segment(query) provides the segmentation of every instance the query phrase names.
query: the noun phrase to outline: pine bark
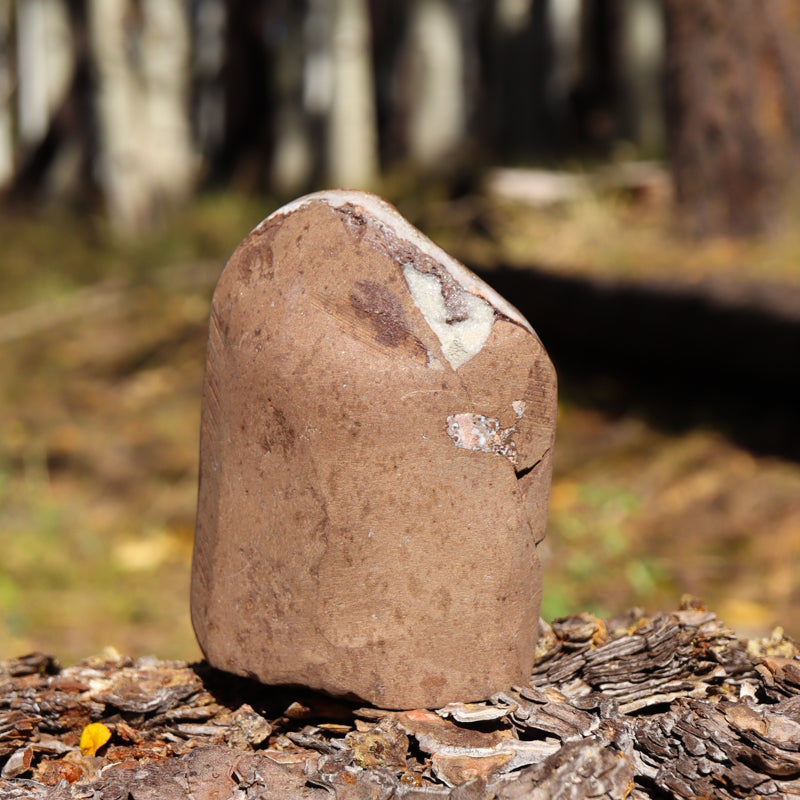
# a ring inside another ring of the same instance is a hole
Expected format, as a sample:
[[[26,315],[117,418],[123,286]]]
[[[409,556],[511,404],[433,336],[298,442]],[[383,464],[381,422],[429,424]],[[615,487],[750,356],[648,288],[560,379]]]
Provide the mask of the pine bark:
[[[792,157],[787,148],[787,121],[795,110],[791,102],[790,85],[776,63],[776,54],[792,51],[784,37],[793,35],[769,22],[775,13],[787,23],[789,6],[780,2],[764,3],[759,0],[666,0],[667,129],[679,216],[687,229],[695,235],[750,235],[768,231],[778,220],[787,163]]]
[[[777,630],[770,638],[742,642],[714,614],[689,604],[674,613],[646,616],[639,610],[605,621],[584,613],[540,626],[539,655],[528,684],[503,691],[482,703],[453,703],[442,709],[399,711],[364,708],[298,689],[268,687],[197,664],[117,657],[94,658],[65,669],[41,653],[0,662],[0,796],[15,800],[122,797],[140,800],[204,797],[367,800],[390,798],[457,800],[545,800],[549,798],[662,800],[691,798],[796,797],[800,791],[800,650]],[[89,724],[111,736],[94,740],[84,735]]]

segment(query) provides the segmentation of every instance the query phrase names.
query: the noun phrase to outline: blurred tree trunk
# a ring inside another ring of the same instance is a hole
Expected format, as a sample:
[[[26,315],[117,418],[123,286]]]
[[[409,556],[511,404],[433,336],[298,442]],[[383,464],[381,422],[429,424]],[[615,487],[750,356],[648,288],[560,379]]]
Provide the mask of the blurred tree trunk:
[[[552,117],[552,141],[563,152],[564,142],[573,148],[578,144],[580,121],[582,117],[583,98],[588,93],[582,88],[586,81],[584,64],[589,60],[585,54],[587,33],[585,3],[579,0],[546,0],[542,22],[549,31],[549,46],[551,53],[549,68],[545,86],[546,110]],[[588,71],[593,74],[593,68]]]
[[[308,51],[315,45],[314,31],[308,31],[316,22],[311,16],[319,13],[319,7],[306,8],[307,3],[300,3],[295,0],[281,0],[274,4],[273,15],[280,20],[282,35],[274,44],[274,142],[271,171],[271,186],[282,196],[295,196],[309,187],[315,166],[310,117],[305,101],[306,69],[309,58],[315,57]]]
[[[792,108],[790,86],[776,64],[776,54],[796,50],[797,26],[790,25],[791,2],[752,0],[666,0],[667,125],[678,212],[688,230],[697,236],[756,234],[770,229],[777,221],[789,151],[787,147],[787,118],[797,110]],[[780,24],[768,24],[771,14],[777,15]]]
[[[797,168],[797,157],[800,152],[800,45],[800,4],[791,0],[780,0],[762,5],[766,20],[768,41],[772,47],[780,80],[785,118],[795,157],[794,167]]]
[[[621,81],[621,24],[625,4],[617,0],[583,0],[580,9],[580,56],[581,60],[580,81],[572,95],[573,107],[580,137],[580,144],[594,154],[607,156],[620,133],[619,104]]]
[[[266,153],[269,149],[268,114],[271,102],[268,74],[268,60],[264,33],[266,8],[264,0],[226,0],[224,84],[224,102],[225,106],[223,143],[213,168],[215,178],[225,183],[233,182],[237,188],[246,190],[261,189],[265,181]]]
[[[567,59],[560,64],[565,68],[557,72],[553,20],[549,0],[497,0],[491,7],[485,26],[484,39],[486,86],[483,118],[479,124],[495,158],[504,163],[529,158],[533,153],[550,153],[556,138],[555,131],[559,121],[565,119],[572,76]],[[556,7],[560,10],[571,6],[567,1]]]
[[[661,154],[665,143],[663,91],[664,28],[663,7],[660,0],[629,0],[621,8],[621,66],[620,73],[622,85],[620,117],[623,135],[647,154]]]
[[[185,200],[192,191],[195,172],[195,159],[190,122],[190,29],[186,3],[181,0],[144,0],[145,22],[141,43],[146,91],[147,116],[150,130],[149,142],[154,151],[148,163],[151,179],[151,191],[156,201],[164,200],[168,203]]]
[[[29,31],[24,34],[19,26],[21,20],[17,17],[17,88],[19,136],[14,146],[14,175],[3,198],[10,203],[30,201],[44,195],[81,201],[90,197],[92,188],[91,167],[94,141],[91,108],[92,81],[87,39],[86,0],[37,0],[38,9],[24,25]],[[35,55],[21,53],[23,47],[40,49]],[[25,3],[19,2],[15,5],[18,11]]]
[[[378,175],[378,142],[368,6],[365,0],[332,0],[330,33],[331,85],[331,102],[328,120],[328,177],[335,186],[350,188],[368,188],[376,182]]]
[[[417,166],[446,172],[453,169],[453,160],[464,146],[466,135],[466,90],[463,35],[455,0],[414,0],[411,7],[408,34],[409,75],[407,88],[409,103],[407,142],[410,158]]]
[[[225,58],[226,4],[224,0],[195,0],[192,36],[193,40],[192,69],[194,83],[193,104],[193,124],[198,152],[202,155],[207,171],[224,143],[225,100],[223,82]]]
[[[48,50],[46,36],[46,19],[47,9],[46,0],[28,0],[17,4],[17,20],[18,104],[18,123],[19,137],[23,146],[32,146],[44,136],[48,122],[48,87],[47,82],[48,70],[47,66]]]
[[[91,27],[98,82],[97,105],[100,137],[101,181],[113,223],[122,231],[133,232],[152,224],[164,207],[186,198],[192,188],[194,159],[189,123],[189,26],[185,4],[179,0],[91,0]]]
[[[0,5],[0,191],[11,182],[14,172],[13,128],[12,94],[14,83],[14,78],[11,57],[11,39],[12,35],[11,4],[10,0],[1,0]]]
[[[74,67],[74,57],[67,3],[62,0],[25,0],[16,3],[18,128],[20,142],[23,148],[33,148],[45,137],[53,113],[63,99],[69,87]],[[10,6],[9,0],[5,0],[5,5]]]

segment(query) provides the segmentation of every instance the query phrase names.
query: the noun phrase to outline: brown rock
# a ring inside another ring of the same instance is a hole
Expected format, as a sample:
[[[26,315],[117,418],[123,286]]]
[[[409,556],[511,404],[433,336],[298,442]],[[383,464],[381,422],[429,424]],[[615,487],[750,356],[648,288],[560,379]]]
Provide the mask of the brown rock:
[[[406,222],[394,208],[373,195],[332,190],[299,199],[269,216],[238,246],[218,283],[212,306],[202,413],[199,499],[192,582],[192,620],[201,646],[211,665],[272,684],[298,684],[392,708],[437,707],[449,702],[477,700],[528,678],[533,663],[541,592],[541,571],[535,545],[544,535],[556,410],[555,372],[544,348],[527,321],[499,295]]]

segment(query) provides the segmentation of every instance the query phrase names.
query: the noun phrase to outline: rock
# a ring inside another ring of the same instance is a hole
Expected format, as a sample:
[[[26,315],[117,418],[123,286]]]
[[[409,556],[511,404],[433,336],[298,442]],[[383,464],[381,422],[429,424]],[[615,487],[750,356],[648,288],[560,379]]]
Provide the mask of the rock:
[[[238,246],[220,279],[213,298],[202,408],[200,482],[192,581],[192,619],[200,645],[211,665],[270,684],[300,685],[390,708],[433,707],[482,699],[528,678],[534,661],[542,580],[536,545],[544,535],[556,414],[556,384],[553,366],[532,327],[513,306],[406,222],[393,207],[371,194],[331,190],[301,198],[270,215]]]

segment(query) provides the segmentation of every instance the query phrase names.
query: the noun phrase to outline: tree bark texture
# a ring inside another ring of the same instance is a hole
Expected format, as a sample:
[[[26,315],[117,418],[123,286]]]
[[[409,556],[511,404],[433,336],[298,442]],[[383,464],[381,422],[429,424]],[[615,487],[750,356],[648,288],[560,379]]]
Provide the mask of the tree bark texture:
[[[787,123],[792,126],[792,83],[787,78],[793,48],[788,38],[799,30],[791,21],[791,7],[780,1],[765,4],[757,0],[666,0],[666,24],[667,129],[679,215],[689,231],[696,235],[744,235],[765,232],[775,223],[779,212],[783,177],[790,155],[787,145]]]
[[[119,797],[135,800],[215,797],[305,799],[439,798],[453,800],[542,800],[549,798],[689,798],[796,797],[800,792],[800,650],[777,630],[769,639],[741,641],[713,614],[691,603],[676,612],[646,616],[639,610],[606,621],[584,614],[541,625],[538,658],[528,684],[502,691],[484,703],[453,703],[440,710],[389,711],[355,706],[300,690],[270,688],[196,664],[116,657],[96,658],[62,670],[49,656],[35,655],[0,662],[0,797],[16,800]],[[89,723],[102,723],[111,739],[95,749],[80,741]]]

